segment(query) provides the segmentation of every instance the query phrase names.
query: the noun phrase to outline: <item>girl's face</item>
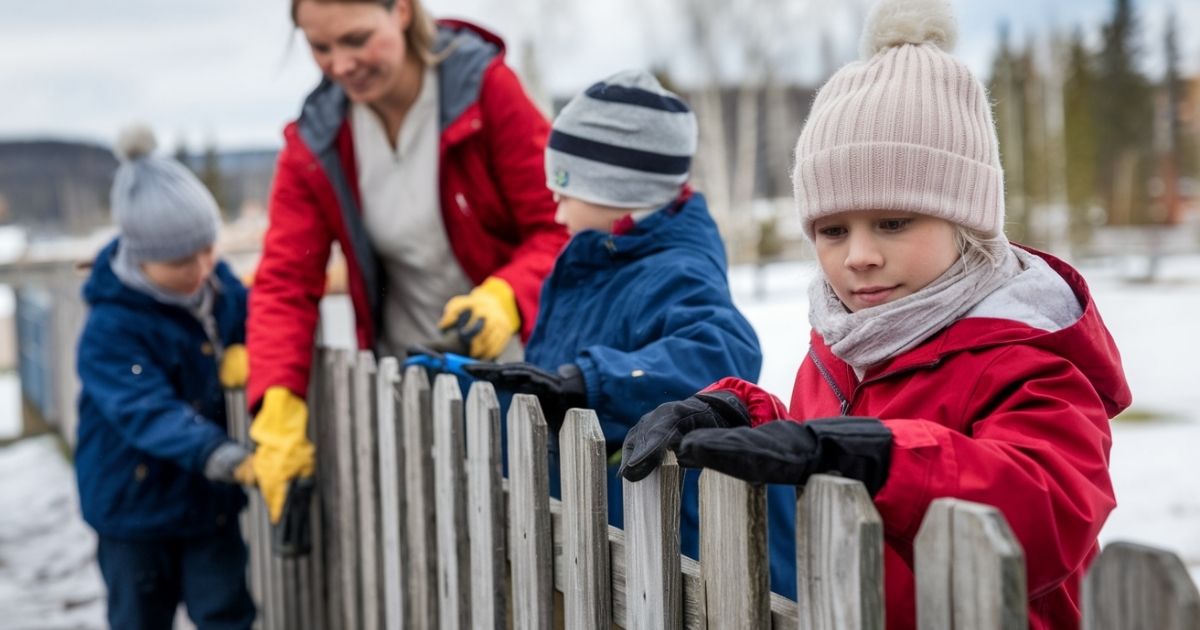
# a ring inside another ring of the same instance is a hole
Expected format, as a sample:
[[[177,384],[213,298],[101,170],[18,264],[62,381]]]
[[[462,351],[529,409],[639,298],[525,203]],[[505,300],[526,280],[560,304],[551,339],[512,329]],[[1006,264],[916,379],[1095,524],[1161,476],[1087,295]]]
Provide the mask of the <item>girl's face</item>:
[[[296,24],[305,35],[315,62],[325,76],[342,87],[351,101],[370,104],[385,98],[397,88],[408,54],[404,34],[411,21],[410,3],[406,0],[397,0],[390,10],[380,4],[356,2],[347,3],[304,0],[296,6]]]
[[[163,262],[145,262],[140,265],[147,278],[162,289],[180,295],[190,295],[199,290],[212,274],[216,261],[215,249],[211,245],[185,258]]]
[[[846,307],[853,312],[894,301],[917,292],[942,275],[959,257],[955,225],[942,219],[908,212],[869,210],[840,213],[814,221],[814,241],[819,263],[835,293]]]

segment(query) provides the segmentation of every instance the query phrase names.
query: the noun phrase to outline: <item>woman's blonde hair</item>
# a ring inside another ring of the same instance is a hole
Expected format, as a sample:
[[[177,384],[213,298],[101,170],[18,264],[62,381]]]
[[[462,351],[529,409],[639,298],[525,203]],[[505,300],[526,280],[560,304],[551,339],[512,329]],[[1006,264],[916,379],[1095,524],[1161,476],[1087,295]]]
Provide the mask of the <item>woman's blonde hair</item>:
[[[416,54],[423,63],[428,66],[436,65],[440,59],[434,50],[437,32],[435,21],[422,5],[420,0],[405,0],[410,4],[412,18],[409,26],[404,34],[408,50]],[[390,11],[394,7],[397,0],[291,0],[291,17],[295,26],[298,7],[303,2],[316,2],[326,4],[371,4],[378,5]]]

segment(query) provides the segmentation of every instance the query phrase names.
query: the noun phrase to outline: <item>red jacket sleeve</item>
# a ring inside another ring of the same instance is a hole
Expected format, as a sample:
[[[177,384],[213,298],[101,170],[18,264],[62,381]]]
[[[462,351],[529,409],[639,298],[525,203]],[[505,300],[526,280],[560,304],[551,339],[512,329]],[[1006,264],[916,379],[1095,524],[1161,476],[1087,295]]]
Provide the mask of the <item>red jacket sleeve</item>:
[[[751,417],[751,426],[755,427],[774,420],[790,418],[787,408],[778,398],[753,383],[734,377],[726,377],[704,388],[700,393],[720,390],[733,392],[746,407]]]
[[[536,319],[541,286],[568,237],[564,227],[554,221],[556,206],[551,193],[545,184],[544,153],[549,131],[549,123],[528,97],[515,74],[498,58],[485,74],[480,99],[480,106],[487,135],[488,160],[520,242],[509,262],[491,274],[506,281],[513,288],[522,321],[522,339],[528,339]]]
[[[250,295],[247,328],[247,346],[250,358],[250,369],[247,393],[251,408],[255,408],[269,386],[282,386],[302,397],[306,396],[313,352],[314,336],[319,317],[319,302],[324,293],[326,273],[333,234],[303,174],[316,165],[291,126],[285,133],[287,145],[280,154],[269,200],[269,226],[265,236],[263,251]]]
[[[1107,465],[1111,436],[1103,404],[1090,383],[1074,365],[1058,356],[1026,346],[1015,346],[997,354],[968,397],[968,417],[977,418],[966,434],[927,420],[883,419],[895,436],[889,480],[874,499],[890,539],[909,551],[921,521],[932,499],[950,497],[996,506],[1000,510],[1025,550],[1031,599],[1057,586],[1087,559],[1106,517],[1116,504]]]

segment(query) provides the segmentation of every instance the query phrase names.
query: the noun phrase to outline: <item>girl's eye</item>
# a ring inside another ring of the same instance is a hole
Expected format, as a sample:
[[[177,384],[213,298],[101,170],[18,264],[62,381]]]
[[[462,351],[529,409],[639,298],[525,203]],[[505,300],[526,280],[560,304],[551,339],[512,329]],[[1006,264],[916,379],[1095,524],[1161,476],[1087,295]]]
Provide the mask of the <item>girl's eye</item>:
[[[818,229],[817,233],[821,236],[828,238],[837,238],[845,235],[846,229],[841,226],[829,226]]]
[[[906,218],[900,218],[898,219],[884,219],[879,222],[879,227],[885,231],[899,231],[906,227],[913,220]]]

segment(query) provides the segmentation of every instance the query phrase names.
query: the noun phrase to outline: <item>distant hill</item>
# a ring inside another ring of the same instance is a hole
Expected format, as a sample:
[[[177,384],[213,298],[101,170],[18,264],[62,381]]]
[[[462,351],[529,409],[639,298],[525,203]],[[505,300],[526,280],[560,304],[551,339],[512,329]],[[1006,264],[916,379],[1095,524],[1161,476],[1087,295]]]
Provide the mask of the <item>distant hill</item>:
[[[0,142],[0,223],[12,222],[26,226],[35,235],[62,234],[84,234],[109,223],[109,192],[118,162],[110,149],[99,145],[51,140]],[[229,218],[233,218],[246,203],[265,205],[274,169],[276,150],[252,150],[219,153],[217,157],[218,183],[218,201]],[[188,155],[185,162],[195,172],[203,169],[203,155]]]

